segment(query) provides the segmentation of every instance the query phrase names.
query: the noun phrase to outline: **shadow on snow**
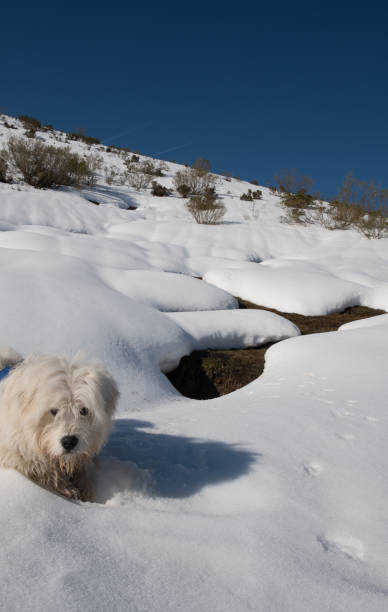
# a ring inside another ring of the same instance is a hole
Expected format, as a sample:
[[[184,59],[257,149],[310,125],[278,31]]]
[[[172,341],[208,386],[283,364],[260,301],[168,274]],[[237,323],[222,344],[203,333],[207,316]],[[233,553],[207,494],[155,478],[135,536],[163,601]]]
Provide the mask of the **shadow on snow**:
[[[153,494],[160,497],[177,498],[182,498],[190,496],[201,490],[204,486],[236,479],[249,471],[253,463],[257,462],[261,455],[241,448],[237,445],[229,444],[220,441],[204,440],[187,437],[144,431],[153,427],[152,423],[133,419],[119,419],[114,422],[114,430],[101,456],[109,457],[125,462],[133,462],[140,468],[150,471],[153,481]]]

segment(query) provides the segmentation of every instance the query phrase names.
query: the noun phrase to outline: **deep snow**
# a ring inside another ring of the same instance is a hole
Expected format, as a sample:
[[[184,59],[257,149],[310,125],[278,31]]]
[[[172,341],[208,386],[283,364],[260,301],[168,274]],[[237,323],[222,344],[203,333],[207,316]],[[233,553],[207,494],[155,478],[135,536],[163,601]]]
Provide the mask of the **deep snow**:
[[[302,336],[290,322],[267,311],[238,311],[231,293],[279,310],[321,315],[357,303],[388,309],[388,240],[369,241],[354,232],[329,232],[316,226],[300,227],[282,224],[280,201],[265,188],[254,212],[240,197],[249,184],[217,177],[217,188],[228,211],[223,224],[215,227],[195,225],[179,197],[159,198],[126,187],[107,185],[100,174],[96,187],[85,190],[35,190],[22,184],[0,185],[0,344],[9,344],[21,352],[85,353],[105,361],[118,380],[122,394],[114,431],[100,459],[97,504],[72,503],[46,492],[13,471],[0,470],[0,599],[3,610],[172,611],[380,611],[387,609],[387,404],[388,328],[387,315],[344,326],[339,332]],[[216,400],[196,401],[181,397],[162,373],[174,367],[182,356],[197,348],[245,347],[289,337],[267,351],[265,374],[245,388]],[[117,154],[100,152],[106,165],[123,165]],[[167,176],[158,180],[169,187],[178,166],[169,163]],[[10,134],[0,121],[0,146]],[[90,153],[85,145],[72,141],[73,150]],[[101,202],[99,207],[89,203],[87,197]]]

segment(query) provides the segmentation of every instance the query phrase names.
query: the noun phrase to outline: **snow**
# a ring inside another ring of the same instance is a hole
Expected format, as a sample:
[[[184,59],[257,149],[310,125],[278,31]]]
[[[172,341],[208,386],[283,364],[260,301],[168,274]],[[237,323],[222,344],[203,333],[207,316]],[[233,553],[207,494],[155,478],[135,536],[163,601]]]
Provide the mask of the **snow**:
[[[329,232],[317,226],[300,227],[283,224],[280,200],[266,189],[254,210],[238,199],[250,184],[218,177],[216,187],[228,211],[223,224],[215,227],[198,226],[191,220],[180,197],[160,198],[124,186],[108,185],[100,173],[96,186],[83,190],[35,190],[21,183],[0,186],[0,344],[9,344],[21,353],[46,352],[70,355],[80,351],[105,362],[119,382],[121,398],[114,429],[98,463],[98,503],[73,503],[45,491],[15,472],[0,469],[0,599],[5,610],[142,611],[210,610],[215,612],[284,611],[384,612],[387,598],[387,417],[388,315],[348,324],[338,332],[303,336],[285,319],[267,311],[236,309],[235,295],[274,309],[322,315],[356,303],[388,309],[388,240],[366,240],[354,232]],[[256,346],[280,340],[267,351],[264,374],[245,388],[215,400],[197,401],[183,398],[163,375],[194,349]],[[106,165],[124,166],[119,155],[71,141],[70,146],[82,154],[99,151]],[[0,144],[23,128],[9,130],[0,125]],[[176,164],[169,164],[162,183],[171,186]],[[37,133],[60,147],[59,134]],[[87,198],[101,202],[96,207]]]
[[[223,311],[219,310],[208,312],[185,312],[168,314],[169,318],[179,325],[193,340],[193,350],[212,349],[237,349],[258,346],[301,334],[299,329],[292,323],[286,319],[268,311],[250,310]]]
[[[360,304],[360,286],[347,281],[341,280],[324,270],[320,269],[313,265],[297,262],[289,263],[269,261],[266,265],[262,264],[246,269],[221,269],[209,270],[204,276],[204,280],[256,304],[288,312],[294,312],[306,315],[324,315],[334,312],[339,312],[350,306]]]
[[[101,271],[101,275],[108,285],[130,298],[147,304],[161,311],[187,311],[238,308],[238,302],[231,295],[200,280],[181,274],[176,274],[153,270],[142,271],[134,270],[122,270],[110,269]]]
[[[383,326],[388,325],[388,314],[385,314],[350,322],[343,325],[339,327],[339,331],[346,330],[344,331],[350,330],[383,325]]]

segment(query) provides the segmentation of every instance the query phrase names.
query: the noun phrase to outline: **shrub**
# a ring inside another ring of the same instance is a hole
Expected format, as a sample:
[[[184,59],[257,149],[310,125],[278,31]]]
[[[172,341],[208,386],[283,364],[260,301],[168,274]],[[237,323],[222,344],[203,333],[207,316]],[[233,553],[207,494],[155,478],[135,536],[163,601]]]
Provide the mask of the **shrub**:
[[[338,229],[344,230],[349,229],[357,225],[360,219],[366,212],[361,205],[354,204],[350,204],[336,200],[334,200],[330,203],[330,207],[327,211],[326,222],[323,223],[326,228],[331,230]]]
[[[41,124],[40,120],[34,117],[26,115],[19,115],[18,118],[23,124],[26,129],[28,129],[32,128],[36,130],[40,128],[41,128]]]
[[[125,179],[131,187],[137,190],[142,190],[146,189],[149,185],[151,181],[151,176],[149,175],[138,172],[127,172],[125,175]]]
[[[24,135],[28,138],[35,138],[36,134],[36,129],[34,128],[29,128],[25,133]]]
[[[260,185],[258,184],[260,183],[256,180],[251,180],[250,183],[256,186]]]
[[[386,236],[388,232],[388,221],[387,210],[382,208],[373,211],[369,211],[366,215],[364,215],[358,220],[357,227],[360,232],[369,239],[378,239],[382,238]]]
[[[177,191],[183,198],[187,198],[188,197],[190,193],[190,189],[188,185],[184,183],[177,187]]]
[[[262,198],[262,191],[260,190],[253,191],[249,188],[247,192],[242,194],[240,197],[240,200],[253,202],[251,201],[255,200],[258,200]]]
[[[17,127],[8,123],[9,122],[5,121],[4,124],[5,127],[9,129],[17,129]]]
[[[174,184],[176,189],[180,194],[180,188],[184,185],[189,188],[187,195],[203,195],[207,189],[214,186],[215,180],[215,176],[203,171],[190,168],[186,168],[183,170],[177,171],[174,177]]]
[[[388,215],[386,206],[388,202],[388,190],[380,188],[372,181],[367,182],[358,180],[349,173],[345,178],[342,186],[338,191],[337,196],[330,204],[329,208],[320,217],[320,222],[328,229],[356,229],[368,238],[381,238],[388,234]]]
[[[151,191],[152,195],[162,197],[169,196],[170,194],[170,190],[156,181],[152,181],[152,189]]]
[[[103,159],[100,155],[96,154],[92,154],[86,158],[88,166],[88,175],[86,179],[87,185],[91,186],[95,185],[97,176],[96,175],[97,170],[102,168]]]
[[[247,193],[243,193],[240,197],[240,200],[245,201],[253,201],[253,198],[251,190],[249,189]]]
[[[101,143],[100,139],[90,136],[86,136],[84,128],[78,128],[75,132],[71,132],[69,135],[69,140],[77,140],[89,145],[99,144]]]
[[[157,165],[151,160],[146,160],[140,163],[139,163],[139,158],[137,155],[133,156],[129,159],[126,159],[124,162],[127,168],[130,173],[142,173],[151,176],[155,176],[160,177],[164,176],[162,171],[165,169],[165,165],[161,164]],[[133,157],[138,158],[133,160]]]
[[[143,172],[145,174],[149,174],[147,175],[162,177],[163,175],[162,169],[161,165],[157,166],[150,160],[146,160],[139,164],[139,171]]]
[[[8,164],[6,155],[7,155],[5,151],[0,151],[0,182],[7,183],[8,181],[7,173],[8,169]]]
[[[211,225],[219,223],[225,214],[225,208],[223,204],[213,198],[207,198],[202,195],[196,195],[190,199],[186,206],[189,211],[197,223],[202,224],[209,224]]]
[[[306,192],[310,191],[314,183],[314,179],[310,177],[305,175],[301,175],[297,169],[284,169],[278,174],[274,174],[274,179],[277,186],[277,190],[282,193],[297,193],[302,191]]]
[[[87,182],[90,178],[91,169],[88,160],[82,158],[68,148],[58,148],[33,140],[28,141],[22,138],[13,137],[9,140],[6,152],[7,160],[12,168],[20,172],[27,183],[37,188],[52,188],[61,185],[80,185]]]
[[[282,204],[287,207],[292,208],[301,209],[310,208],[314,206],[314,200],[313,196],[307,193],[305,189],[301,189],[294,193],[283,192],[282,197]]]
[[[305,224],[314,222],[312,218],[306,214],[306,210],[302,208],[296,207],[288,207],[285,216],[281,217],[281,221],[286,223],[297,224]]]
[[[211,164],[209,160],[205,158],[199,157],[194,162],[192,166],[194,169],[206,172],[210,172],[211,170]]]

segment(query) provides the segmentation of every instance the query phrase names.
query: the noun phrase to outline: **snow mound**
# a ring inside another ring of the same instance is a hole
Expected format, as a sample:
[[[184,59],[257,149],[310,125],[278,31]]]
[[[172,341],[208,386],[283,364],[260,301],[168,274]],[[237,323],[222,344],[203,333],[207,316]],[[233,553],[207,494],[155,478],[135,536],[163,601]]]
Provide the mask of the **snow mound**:
[[[106,364],[118,380],[121,393],[120,411],[138,409],[142,402],[163,394],[162,388],[171,395],[170,386],[159,370],[174,367],[183,355],[190,352],[191,340],[179,326],[153,308],[128,298],[104,284],[93,267],[85,261],[56,254],[47,255],[40,252],[14,250],[10,258],[10,249],[0,249],[0,336],[2,344],[11,346],[23,355],[34,353],[53,353],[70,356],[84,350],[87,357],[100,360]]]
[[[297,326],[281,316],[262,310],[237,310],[229,311],[193,312],[173,313],[166,315],[182,328],[193,339],[193,350],[214,349],[237,349],[258,346],[268,343],[299,335],[300,331]]]
[[[363,305],[378,309],[388,310],[388,283],[383,283],[367,290],[363,296],[362,301]]]
[[[186,275],[165,272],[157,270],[120,270],[112,268],[101,270],[100,274],[106,283],[113,288],[130,298],[144,303],[161,311],[183,311],[229,309],[238,308],[238,301],[226,292],[204,282]]]
[[[338,331],[343,331],[379,326],[383,326],[388,325],[388,314],[380,315],[351,322],[344,324],[338,328]]]
[[[255,268],[243,269],[219,269],[209,270],[204,276],[204,280],[235,295],[259,305],[271,307],[284,312],[293,312],[305,315],[324,315],[342,310],[347,307],[359,304],[360,298],[360,286],[337,278],[324,270],[316,268],[312,265],[283,265],[279,267],[268,265],[257,264]]]

